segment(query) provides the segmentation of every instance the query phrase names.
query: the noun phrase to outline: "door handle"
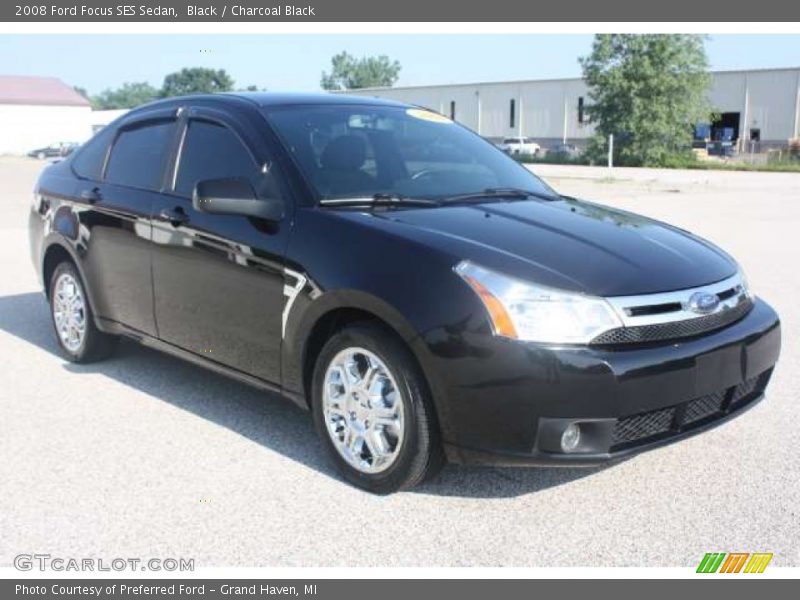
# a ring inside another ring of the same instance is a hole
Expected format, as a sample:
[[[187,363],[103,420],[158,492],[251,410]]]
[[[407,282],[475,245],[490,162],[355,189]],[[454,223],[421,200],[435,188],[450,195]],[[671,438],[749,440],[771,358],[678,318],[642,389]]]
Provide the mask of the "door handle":
[[[187,223],[190,219],[188,214],[180,207],[175,207],[171,209],[162,209],[158,216],[159,220],[171,223],[175,227]]]
[[[81,199],[88,201],[88,203],[93,204],[103,199],[100,189],[96,187],[89,190],[85,190],[81,191],[80,195]]]

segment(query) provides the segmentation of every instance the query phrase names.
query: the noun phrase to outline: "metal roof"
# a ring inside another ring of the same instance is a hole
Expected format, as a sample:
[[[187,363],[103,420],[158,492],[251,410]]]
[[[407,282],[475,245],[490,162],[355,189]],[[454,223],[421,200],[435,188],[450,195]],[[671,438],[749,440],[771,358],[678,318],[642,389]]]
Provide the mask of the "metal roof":
[[[64,106],[90,106],[90,102],[71,87],[57,78],[45,77],[0,75],[0,104]]]

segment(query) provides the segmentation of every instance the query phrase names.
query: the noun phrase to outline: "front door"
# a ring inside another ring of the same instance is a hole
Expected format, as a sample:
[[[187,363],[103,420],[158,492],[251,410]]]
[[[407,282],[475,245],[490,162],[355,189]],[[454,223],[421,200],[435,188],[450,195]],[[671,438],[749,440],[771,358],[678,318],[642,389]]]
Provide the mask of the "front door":
[[[285,192],[264,146],[256,149],[246,143],[247,131],[232,117],[215,110],[194,108],[182,118],[183,140],[178,150],[171,190],[160,195],[153,209],[153,276],[155,312],[159,339],[224,365],[274,383],[280,380],[281,314],[283,303],[283,259],[288,236],[289,218],[277,223],[250,217],[202,213],[193,208],[191,198],[196,182],[203,180],[230,177],[247,177],[261,198],[283,196]]]

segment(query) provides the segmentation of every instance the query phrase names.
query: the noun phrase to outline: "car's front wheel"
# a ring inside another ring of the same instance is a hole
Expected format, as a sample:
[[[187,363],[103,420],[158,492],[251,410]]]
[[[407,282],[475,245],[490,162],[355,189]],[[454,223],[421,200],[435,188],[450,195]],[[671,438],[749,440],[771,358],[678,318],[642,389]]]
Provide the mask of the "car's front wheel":
[[[112,354],[117,342],[117,337],[106,334],[96,328],[85,287],[75,266],[70,261],[64,261],[55,268],[51,279],[49,296],[52,320],[58,343],[63,355],[72,362],[86,363],[101,360]]]
[[[427,386],[419,369],[409,351],[392,333],[375,324],[366,323],[346,327],[331,337],[320,352],[313,375],[313,413],[315,424],[325,447],[340,473],[351,483],[372,492],[384,494],[411,487],[437,472],[443,462],[437,427]]]

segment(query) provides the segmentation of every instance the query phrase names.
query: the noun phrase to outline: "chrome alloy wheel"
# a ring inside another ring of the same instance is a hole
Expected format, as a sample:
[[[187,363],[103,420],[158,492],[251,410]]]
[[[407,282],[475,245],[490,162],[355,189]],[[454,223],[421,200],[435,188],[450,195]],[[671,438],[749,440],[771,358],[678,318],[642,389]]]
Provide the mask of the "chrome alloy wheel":
[[[52,311],[57,332],[64,347],[71,352],[77,352],[80,348],[85,337],[86,329],[86,303],[80,286],[73,275],[69,273],[63,273],[58,278],[55,284],[52,299]]]
[[[363,348],[351,347],[340,351],[329,364],[324,378],[322,400],[326,429],[339,454],[353,467],[362,473],[379,473],[389,468],[396,460],[403,442],[405,421],[405,409],[402,395],[392,374],[384,362],[373,353]]]

